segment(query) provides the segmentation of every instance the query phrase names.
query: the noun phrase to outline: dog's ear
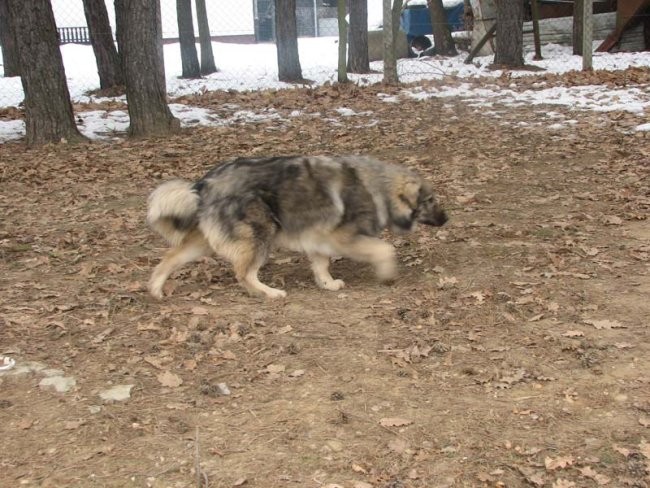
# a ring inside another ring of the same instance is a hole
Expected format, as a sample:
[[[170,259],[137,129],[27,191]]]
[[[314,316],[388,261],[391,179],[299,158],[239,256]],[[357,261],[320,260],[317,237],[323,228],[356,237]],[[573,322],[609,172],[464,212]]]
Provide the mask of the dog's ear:
[[[432,188],[429,183],[425,182],[420,187],[418,197],[416,220],[426,225],[439,226],[443,225],[449,219],[444,209],[437,201]]]
[[[418,203],[421,187],[420,182],[413,180],[406,180],[403,184],[399,198],[408,206],[410,210],[414,210],[418,207]]]
[[[418,206],[418,198],[420,191],[420,182],[413,178],[408,177],[401,180],[396,181],[390,199],[390,204],[391,230],[399,233],[412,231]]]

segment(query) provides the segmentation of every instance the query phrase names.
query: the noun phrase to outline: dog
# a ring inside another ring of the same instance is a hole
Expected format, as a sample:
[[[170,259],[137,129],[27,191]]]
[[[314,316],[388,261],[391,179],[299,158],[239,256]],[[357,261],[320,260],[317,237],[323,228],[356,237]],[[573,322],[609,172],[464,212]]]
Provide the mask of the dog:
[[[169,242],[172,247],[153,271],[149,284],[150,293],[157,298],[163,298],[163,285],[174,270],[203,256],[216,254],[231,263],[238,282],[252,294],[273,298],[286,297],[286,292],[259,282],[258,271],[265,263],[272,249],[278,247],[304,253],[308,256],[317,285],[324,289],[335,291],[344,287],[344,281],[332,277],[329,271],[330,257],[339,256],[371,264],[380,280],[391,281],[397,276],[396,253],[394,247],[377,236],[385,229],[400,233],[412,231],[417,223],[441,227],[447,220],[447,214],[436,198],[430,184],[415,172],[403,166],[387,163],[368,156],[324,157],[285,156],[251,159],[239,158],[214,167],[199,181],[172,180],[159,185],[149,196],[147,219],[149,225]]]

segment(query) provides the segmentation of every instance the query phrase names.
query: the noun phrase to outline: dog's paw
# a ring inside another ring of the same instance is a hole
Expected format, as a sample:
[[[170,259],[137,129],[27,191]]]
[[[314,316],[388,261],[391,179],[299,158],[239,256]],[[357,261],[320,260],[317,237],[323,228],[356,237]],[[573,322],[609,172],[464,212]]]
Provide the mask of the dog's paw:
[[[164,298],[164,294],[163,293],[162,288],[159,288],[149,287],[149,292],[151,296],[158,300],[162,300]]]
[[[381,282],[389,284],[395,281],[397,277],[397,266],[395,262],[391,260],[386,260],[388,261],[381,262],[376,265],[376,273],[378,278]]]
[[[283,298],[287,296],[287,295],[286,291],[278,289],[271,288],[271,289],[265,291],[266,296],[271,299]]]
[[[339,279],[332,279],[334,280],[319,283],[321,287],[322,288],[326,290],[333,291],[337,291],[345,287],[345,283],[343,280]]]

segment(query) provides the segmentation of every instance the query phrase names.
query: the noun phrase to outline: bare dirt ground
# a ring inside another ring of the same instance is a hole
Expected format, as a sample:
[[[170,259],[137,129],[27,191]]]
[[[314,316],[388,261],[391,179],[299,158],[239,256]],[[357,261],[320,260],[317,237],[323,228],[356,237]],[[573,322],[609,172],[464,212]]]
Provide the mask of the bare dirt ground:
[[[491,107],[489,116],[457,99],[381,103],[376,93],[399,93],[395,88],[324,88],[264,94],[206,94],[186,101],[217,109],[226,102],[259,112],[272,106],[287,120],[209,129],[193,129],[167,139],[25,149],[19,144],[0,145],[0,313],[0,350],[33,371],[0,376],[0,487],[186,487],[201,486],[390,488],[479,487],[650,487],[650,138],[628,130],[640,117],[616,113],[573,112],[558,107]],[[144,224],[147,193],[162,180],[174,176],[199,177],[212,165],[229,157],[292,153],[369,153],[418,168],[435,184],[451,215],[448,226],[390,239],[398,248],[402,271],[394,286],[378,285],[369,269],[343,260],[334,263],[334,274],[348,283],[340,293],[317,290],[304,257],[279,252],[263,271],[263,279],[287,290],[288,298],[273,302],[246,296],[225,264],[209,258],[176,274],[163,302],[152,300],[142,288],[165,246]],[[118,385],[132,385],[129,399],[104,401],[99,393]],[[40,382],[54,374],[75,379],[62,394]],[[563,130],[549,130],[548,109],[577,122]],[[340,106],[374,113],[329,120]],[[287,117],[293,110],[306,108],[322,117]],[[629,79],[624,72],[607,80]]]

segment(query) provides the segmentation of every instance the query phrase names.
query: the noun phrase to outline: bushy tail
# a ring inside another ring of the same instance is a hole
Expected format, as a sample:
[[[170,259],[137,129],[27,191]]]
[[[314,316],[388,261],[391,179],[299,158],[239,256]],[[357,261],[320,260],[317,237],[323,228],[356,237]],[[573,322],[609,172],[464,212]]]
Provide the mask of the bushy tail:
[[[194,191],[192,182],[181,180],[173,180],[164,183],[157,187],[149,196],[148,203],[147,223],[173,246],[179,245],[188,233],[197,226],[197,215],[199,203],[199,195]]]

